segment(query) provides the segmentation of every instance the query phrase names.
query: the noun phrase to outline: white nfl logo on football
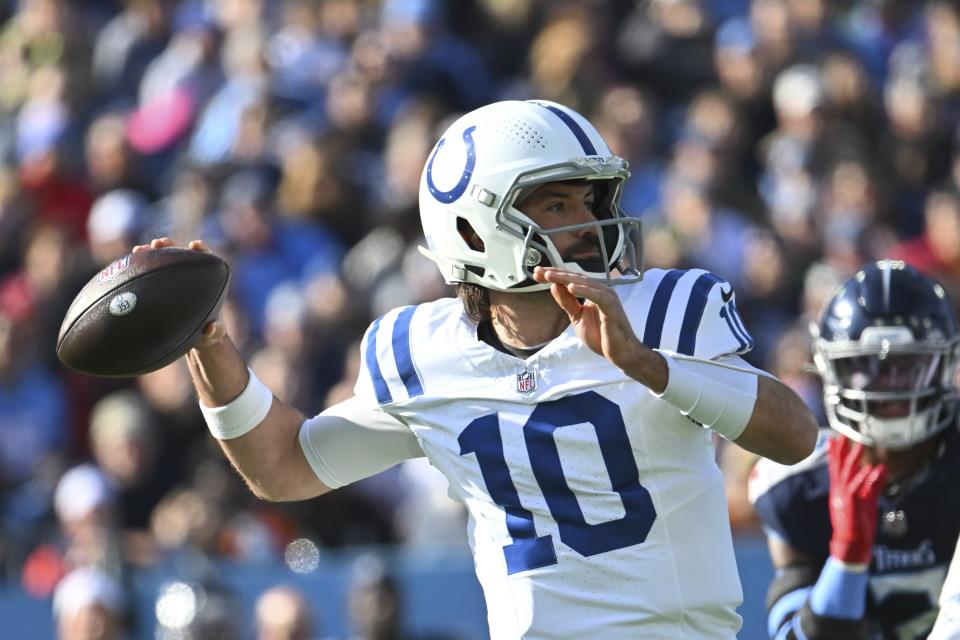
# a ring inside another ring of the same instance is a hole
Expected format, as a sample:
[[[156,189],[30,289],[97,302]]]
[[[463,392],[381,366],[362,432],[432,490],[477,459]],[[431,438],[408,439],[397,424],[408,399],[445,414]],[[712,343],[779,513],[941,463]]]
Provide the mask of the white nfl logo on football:
[[[129,254],[117,260],[116,260],[99,272],[97,276],[97,282],[102,283],[112,280],[115,278],[129,266],[131,257]]]

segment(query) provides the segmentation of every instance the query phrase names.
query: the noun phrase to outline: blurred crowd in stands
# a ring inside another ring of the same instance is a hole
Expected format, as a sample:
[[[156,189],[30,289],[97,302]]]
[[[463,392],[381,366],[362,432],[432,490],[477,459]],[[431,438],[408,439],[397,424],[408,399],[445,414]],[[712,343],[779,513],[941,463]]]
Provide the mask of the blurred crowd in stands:
[[[372,543],[465,544],[461,511],[446,498],[446,483],[425,464],[413,463],[306,504],[266,504],[252,499],[204,429],[183,362],[134,380],[93,379],[60,367],[53,351],[61,319],[73,295],[99,269],[149,237],[202,238],[233,265],[232,291],[223,313],[234,340],[259,376],[282,398],[310,415],[353,393],[359,339],[370,320],[395,306],[450,295],[434,266],[415,252],[421,237],[416,197],[421,169],[434,140],[457,114],[498,99],[546,98],[570,105],[589,117],[634,172],[624,194],[624,209],[644,220],[647,267],[706,267],[735,284],[740,311],[757,342],[750,359],[792,385],[820,413],[819,387],[808,371],[808,325],[836,284],[870,259],[895,256],[936,275],[956,297],[960,289],[960,3],[940,0],[86,0],[6,0],[0,3],[0,562],[5,582],[47,598],[73,569],[96,567],[75,578],[112,607],[122,601],[110,579],[191,553],[252,564],[282,560],[290,542],[306,539],[323,548]],[[751,514],[737,494],[752,461],[728,447],[722,451],[735,527],[750,528]],[[63,595],[56,611],[72,611]]]

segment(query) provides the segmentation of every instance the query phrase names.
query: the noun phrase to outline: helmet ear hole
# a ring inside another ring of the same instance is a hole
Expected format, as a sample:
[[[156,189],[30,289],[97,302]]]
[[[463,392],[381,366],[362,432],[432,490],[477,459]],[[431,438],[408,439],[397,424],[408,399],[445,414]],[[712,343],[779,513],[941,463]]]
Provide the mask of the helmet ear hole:
[[[464,217],[456,217],[456,223],[457,231],[472,251],[485,252],[485,244],[469,222]]]

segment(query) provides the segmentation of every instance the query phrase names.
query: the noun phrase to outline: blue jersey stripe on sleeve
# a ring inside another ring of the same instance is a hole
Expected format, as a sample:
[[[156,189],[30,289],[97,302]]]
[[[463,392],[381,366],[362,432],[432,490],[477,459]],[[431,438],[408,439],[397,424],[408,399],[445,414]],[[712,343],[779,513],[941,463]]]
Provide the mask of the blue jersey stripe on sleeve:
[[[377,334],[383,317],[379,317],[373,324],[368,333],[366,350],[364,358],[366,366],[372,379],[378,403],[383,404],[389,403],[393,401],[392,395],[382,374],[377,357]]]
[[[406,388],[409,399],[423,394],[422,384],[413,364],[409,338],[409,327],[416,307],[412,306],[404,309],[399,315],[394,325],[392,341],[393,351],[399,375]]]
[[[713,285],[723,281],[711,273],[705,273],[697,279],[692,288],[682,321],[677,349],[678,353],[693,356],[695,351],[697,334],[707,301],[709,292]]]
[[[662,279],[657,287],[650,307],[643,338],[644,345],[652,349],[659,348],[662,336],[663,327],[670,299],[678,280],[686,273],[681,270],[670,270]]]

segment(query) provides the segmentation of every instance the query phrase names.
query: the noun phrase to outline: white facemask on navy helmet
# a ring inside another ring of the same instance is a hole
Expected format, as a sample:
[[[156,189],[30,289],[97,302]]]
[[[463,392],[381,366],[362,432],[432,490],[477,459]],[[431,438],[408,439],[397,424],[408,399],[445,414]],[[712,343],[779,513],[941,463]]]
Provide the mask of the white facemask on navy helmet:
[[[625,215],[619,206],[623,184],[629,175],[626,161],[612,153],[595,128],[575,110],[547,101],[506,101],[484,106],[459,118],[448,128],[430,154],[421,177],[419,203],[422,224],[428,247],[419,250],[438,265],[447,283],[472,282],[494,290],[533,291],[550,287],[530,279],[534,266],[557,266],[613,284],[637,282],[642,276],[641,222]],[[598,221],[552,229],[541,228],[514,206],[541,184],[568,180],[584,180],[594,183],[596,196],[594,211]],[[563,260],[551,239],[552,235],[579,231],[593,227],[599,247],[601,269]],[[472,230],[479,238],[483,248],[470,247],[464,236]]]
[[[814,339],[814,361],[823,380],[825,408],[831,427],[853,440],[869,446],[893,449],[903,449],[925,441],[951,424],[954,420],[956,393],[954,378],[957,363],[958,329],[954,309],[940,284],[901,262],[881,261],[862,270],[840,287],[828,303],[819,324],[811,327]]]

